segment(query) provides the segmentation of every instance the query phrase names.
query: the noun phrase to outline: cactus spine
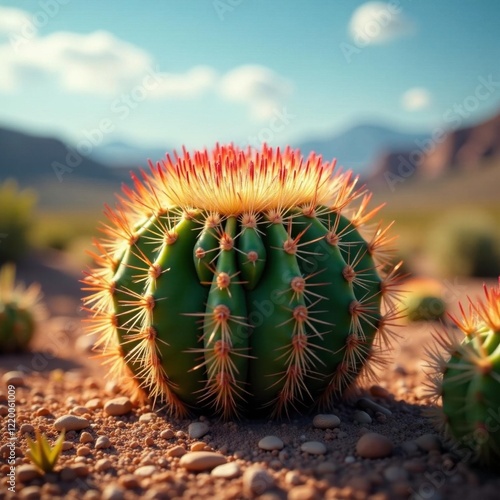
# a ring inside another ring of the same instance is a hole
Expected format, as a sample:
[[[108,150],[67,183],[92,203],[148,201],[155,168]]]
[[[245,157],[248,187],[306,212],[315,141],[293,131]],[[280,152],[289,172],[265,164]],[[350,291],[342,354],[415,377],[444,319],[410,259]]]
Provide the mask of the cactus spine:
[[[12,264],[5,264],[0,270],[0,353],[9,353],[23,351],[27,350],[30,342],[36,330],[37,323],[43,312],[43,308],[40,303],[41,299],[40,287],[36,284],[32,284],[27,288],[15,281],[15,266]]]
[[[436,348],[431,352],[431,384],[436,403],[441,397],[442,407],[435,407],[435,417],[448,436],[460,442],[462,452],[467,449],[472,450],[474,459],[486,465],[497,468],[500,460],[500,426],[499,422],[500,400],[500,286],[489,288],[484,285],[484,297],[474,302],[470,300],[467,312],[460,303],[461,317],[450,317],[464,336],[459,340],[453,333],[446,330],[436,336],[438,343]]]
[[[108,237],[95,242],[97,267],[84,278],[84,305],[90,313],[88,331],[100,335],[97,344],[115,376],[119,376],[136,399],[162,399],[173,414],[181,416],[191,409],[209,408],[226,418],[252,409],[278,415],[319,403],[326,407],[362,373],[371,374],[374,362],[382,360],[380,350],[390,342],[389,328],[396,313],[393,293],[397,286],[397,272],[389,264],[392,239],[388,234],[389,227],[377,226],[367,229],[367,223],[378,210],[366,211],[371,195],[355,188],[356,182],[349,173],[335,172],[333,163],[324,163],[312,153],[305,163],[299,153],[288,149],[283,152],[264,146],[262,151],[243,151],[231,146],[217,146],[211,154],[205,151],[171,157],[142,173],[142,179],[133,176],[134,189],[126,187],[116,209],[105,209],[111,223],[103,228]]]

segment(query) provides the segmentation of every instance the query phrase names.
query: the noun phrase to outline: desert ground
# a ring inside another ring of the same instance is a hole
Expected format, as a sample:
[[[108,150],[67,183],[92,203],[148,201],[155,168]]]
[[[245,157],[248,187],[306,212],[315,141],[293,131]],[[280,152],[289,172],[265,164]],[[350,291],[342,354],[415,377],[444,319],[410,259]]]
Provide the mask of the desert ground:
[[[412,498],[421,500],[462,499],[496,499],[500,490],[500,478],[493,473],[475,466],[463,446],[446,441],[429,417],[433,406],[426,382],[426,349],[434,344],[433,331],[441,327],[431,323],[416,323],[398,328],[399,339],[377,381],[368,383],[349,399],[338,403],[328,416],[317,417],[318,411],[281,421],[245,420],[222,422],[206,414],[183,420],[171,419],[163,407],[132,407],[117,382],[108,379],[105,369],[91,351],[92,340],[82,333],[79,289],[80,269],[57,253],[45,253],[19,267],[20,280],[42,282],[48,313],[36,335],[30,353],[0,357],[0,421],[7,419],[7,384],[15,385],[17,435],[15,439],[15,492],[9,489],[9,438],[6,425],[2,425],[0,445],[0,499],[59,499],[112,500],[141,498],[150,499],[244,499],[248,498],[304,500],[317,499],[365,499],[379,500]],[[45,432],[53,442],[58,435],[56,420],[76,416],[75,430],[67,431],[62,454],[54,472],[41,476],[25,456],[28,436],[34,437],[35,429]],[[453,311],[458,301],[479,295],[483,281],[458,279],[445,282],[446,300]]]

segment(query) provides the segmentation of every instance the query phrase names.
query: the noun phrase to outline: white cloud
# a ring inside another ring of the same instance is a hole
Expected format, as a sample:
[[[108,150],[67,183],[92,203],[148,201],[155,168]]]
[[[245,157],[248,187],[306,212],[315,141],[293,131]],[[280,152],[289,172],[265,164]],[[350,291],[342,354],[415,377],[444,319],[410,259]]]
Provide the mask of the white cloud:
[[[231,101],[240,102],[248,105],[252,116],[257,119],[268,119],[275,111],[277,107],[292,91],[292,87],[291,83],[267,67],[255,65],[245,65],[236,68],[225,74],[220,81],[219,92],[222,97]]]
[[[157,85],[151,91],[151,97],[161,98],[174,96],[187,98],[199,96],[204,92],[214,87],[216,83],[218,76],[215,70],[207,66],[196,66],[184,73],[157,73]]]
[[[394,39],[414,33],[415,29],[415,24],[402,13],[402,6],[393,2],[388,3],[377,1],[371,1],[362,5],[355,10],[350,20],[348,28],[351,37],[356,43],[364,45],[375,44],[382,44],[390,41]]]
[[[223,100],[245,104],[253,118],[268,119],[291,91],[291,84],[268,67],[245,65],[237,67],[222,75],[218,74],[215,69],[207,66],[195,66],[182,73],[162,72],[156,65],[150,54],[138,47],[117,38],[106,30],[86,34],[55,32],[46,36],[34,36],[30,38],[18,38],[14,47],[11,43],[0,44],[0,92],[10,93],[27,89],[42,82],[49,83],[69,93],[97,95],[103,97],[117,97],[123,92],[129,92],[136,86],[145,87],[145,98],[156,99],[185,99],[198,97],[209,91],[217,92]]]
[[[35,26],[33,24],[29,14],[25,11],[20,9],[7,7],[0,7],[0,37],[9,36],[21,32],[22,29],[29,25],[31,31],[36,30]]]
[[[418,111],[426,108],[430,106],[431,100],[431,95],[427,89],[419,87],[415,87],[408,90],[403,94],[401,99],[401,103],[404,109],[408,111]]]

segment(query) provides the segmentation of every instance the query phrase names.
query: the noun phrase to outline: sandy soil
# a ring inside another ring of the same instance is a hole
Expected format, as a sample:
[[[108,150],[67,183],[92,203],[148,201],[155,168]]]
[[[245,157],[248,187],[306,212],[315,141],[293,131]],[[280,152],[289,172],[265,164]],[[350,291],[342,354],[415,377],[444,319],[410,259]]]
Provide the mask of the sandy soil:
[[[33,343],[33,352],[21,355],[0,357],[0,377],[13,370],[23,371],[22,380],[16,388],[16,493],[8,492],[9,453],[6,417],[7,390],[4,380],[0,386],[0,472],[0,498],[47,499],[190,499],[231,499],[250,498],[304,500],[313,499],[440,499],[499,499],[500,478],[489,472],[475,468],[459,451],[439,436],[427,414],[431,402],[425,384],[425,347],[432,343],[433,324],[416,324],[399,329],[401,340],[376,386],[369,386],[350,402],[339,403],[333,413],[340,418],[340,425],[328,430],[313,427],[314,413],[287,421],[246,420],[222,423],[206,416],[180,421],[169,418],[162,408],[140,407],[114,417],[104,410],[106,403],[120,395],[120,387],[107,379],[99,361],[89,357],[90,339],[82,335],[80,322],[78,272],[57,254],[25,264],[20,270],[20,277],[28,281],[38,280],[44,287],[49,314]],[[69,413],[88,420],[88,428],[67,432],[65,447],[55,472],[38,478],[23,455],[27,448],[26,435],[34,435],[33,429],[40,429],[53,439],[59,435],[53,424],[60,417]],[[356,452],[356,444],[362,435],[373,432],[387,437],[393,446],[385,458],[363,458]],[[193,472],[182,457],[194,450],[214,451],[233,466]],[[479,294],[481,282],[456,280],[445,283],[451,309],[458,299]],[[371,423],[359,423],[360,396],[381,406],[369,411]],[[258,441],[267,436],[277,436],[282,442],[282,449],[262,450]],[[302,445],[311,441],[323,442],[327,451],[318,455],[302,451]],[[193,421],[207,424],[201,436],[194,437]]]

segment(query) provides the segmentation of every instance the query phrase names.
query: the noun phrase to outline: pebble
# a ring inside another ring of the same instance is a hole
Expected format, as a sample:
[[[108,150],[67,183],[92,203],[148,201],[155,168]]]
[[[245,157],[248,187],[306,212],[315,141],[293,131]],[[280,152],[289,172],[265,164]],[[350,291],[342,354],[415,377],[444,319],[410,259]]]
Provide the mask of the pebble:
[[[87,456],[91,454],[91,451],[89,447],[87,446],[82,446],[78,448],[76,452],[77,456]]]
[[[283,441],[279,437],[272,435],[268,435],[261,439],[258,443],[258,448],[269,451],[278,450],[283,449],[284,445]]]
[[[141,422],[151,422],[156,418],[156,414],[153,412],[150,412],[140,415],[139,420]]]
[[[437,435],[433,434],[424,434],[420,436],[415,440],[416,445],[421,449],[429,452],[433,450],[441,451],[441,440]]]
[[[85,403],[85,407],[91,410],[95,410],[102,407],[102,402],[100,398],[94,398],[92,399],[91,399]]]
[[[190,450],[193,451],[205,451],[206,443],[202,441],[198,441],[193,443],[190,445]]]
[[[293,470],[290,470],[286,473],[285,478],[285,483],[291,485],[296,485],[294,486],[301,484],[302,480],[301,482],[300,476],[298,472]]]
[[[88,408],[84,406],[75,406],[77,407],[73,407],[70,411],[70,413],[75,415],[82,416],[89,412],[89,408]]]
[[[339,426],[341,422],[338,416],[331,414],[319,414],[314,417],[313,422],[313,427],[321,429],[328,429],[335,428]]]
[[[157,467],[153,465],[147,465],[140,467],[133,472],[137,476],[144,477],[148,477],[152,476],[156,471],[157,473]]]
[[[211,476],[219,478],[230,479],[238,477],[241,473],[240,467],[237,463],[233,462],[223,464],[216,466],[211,472]]]
[[[388,481],[393,482],[404,481],[408,479],[408,472],[403,468],[399,466],[395,465],[391,465],[386,469],[384,471],[384,476]]]
[[[128,489],[132,489],[137,488],[141,485],[137,477],[132,474],[126,474],[119,477],[119,481],[121,485]]]
[[[60,471],[59,476],[61,481],[66,482],[71,482],[75,480],[77,476],[76,477],[76,472],[70,467],[65,467]]]
[[[172,457],[181,457],[187,453],[186,449],[183,447],[179,445],[177,445],[167,451],[167,456]]]
[[[251,466],[243,473],[243,486],[245,494],[251,497],[261,495],[274,486],[274,479],[266,470],[259,466]]]
[[[356,450],[359,456],[366,458],[383,458],[391,455],[393,451],[393,443],[386,437],[377,433],[365,433],[358,441],[356,445]]]
[[[23,464],[16,468],[16,479],[23,483],[26,483],[36,478],[40,477],[40,473],[36,466],[29,464]]]
[[[105,403],[104,408],[105,413],[111,416],[120,416],[124,415],[128,413],[132,410],[132,403],[128,397],[119,397],[110,400]]]
[[[216,452],[200,451],[196,452],[189,452],[183,455],[180,460],[180,465],[189,471],[193,472],[210,470],[219,465],[226,463],[226,457]]]
[[[24,386],[24,373],[20,371],[11,371],[7,372],[3,375],[2,380],[5,385]]]
[[[306,441],[308,442],[304,442],[301,446],[301,451],[311,454],[316,455],[321,455],[326,453],[327,449],[324,443],[317,441]]]
[[[188,427],[188,436],[194,439],[198,439],[202,437],[209,432],[209,426],[204,422],[192,422]]]
[[[38,486],[28,486],[30,487],[23,488],[21,492],[20,493],[20,498],[23,500],[39,500],[41,497],[41,488]]]
[[[73,415],[64,415],[55,420],[54,425],[55,429],[60,431],[64,430],[69,431],[75,430],[80,430],[86,428],[90,426],[90,422],[85,418]]]
[[[380,405],[368,398],[361,398],[357,400],[356,404],[360,409],[365,410],[370,410],[374,412],[379,412],[387,416],[391,416],[392,412],[387,408]]]
[[[160,438],[165,439],[170,439],[174,437],[174,434],[172,430],[170,429],[166,429],[160,432]]]
[[[368,424],[372,423],[372,419],[370,415],[364,411],[362,410],[357,410],[354,414],[354,420],[360,423],[364,424]]]
[[[320,462],[316,468],[317,473],[321,475],[324,474],[328,474],[336,472],[338,468],[336,464],[332,462]]]
[[[79,441],[84,444],[87,443],[93,442],[94,440],[93,436],[88,432],[87,431],[83,431],[81,435]]]
[[[90,472],[89,467],[84,463],[78,463],[72,466],[73,471],[74,470],[77,477],[86,477]]]
[[[62,444],[62,450],[65,451],[72,449],[74,446],[74,444],[70,441],[64,441]]]
[[[34,426],[33,426],[30,424],[22,424],[20,428],[20,431],[21,435],[26,433],[30,434],[35,432]]]
[[[104,449],[109,448],[112,446],[110,440],[107,436],[99,436],[95,444],[95,448],[98,449]]]
[[[370,387],[369,391],[372,396],[381,398],[385,399],[389,399],[391,396],[390,392],[385,388],[378,385],[374,385]]]
[[[115,484],[111,484],[107,486],[106,486],[103,492],[102,497],[103,500],[123,500],[125,491],[117,485]]]
[[[103,472],[112,468],[112,464],[111,461],[105,458],[104,458],[97,461],[95,467],[97,471],[102,472]]]
[[[296,486],[289,491],[287,496],[287,500],[318,500],[317,490],[313,487],[309,485],[299,485],[301,486]]]

